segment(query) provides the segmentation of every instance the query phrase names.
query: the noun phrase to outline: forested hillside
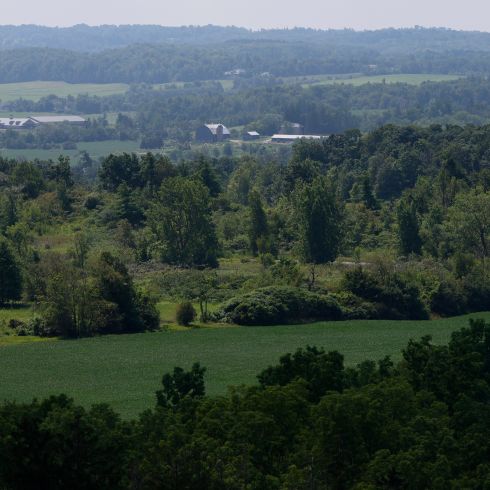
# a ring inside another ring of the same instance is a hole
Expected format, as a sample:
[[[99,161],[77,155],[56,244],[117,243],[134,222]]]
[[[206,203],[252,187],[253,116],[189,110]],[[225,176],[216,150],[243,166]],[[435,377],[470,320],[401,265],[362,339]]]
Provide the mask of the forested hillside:
[[[468,33],[438,29],[388,30],[371,32],[295,30],[287,31],[248,31],[243,29],[210,27],[196,28],[162,28],[155,26],[90,27],[80,26],[68,29],[54,29],[31,26],[12,27],[4,26],[0,28],[0,45],[3,49],[0,59],[0,83],[39,80],[58,80],[74,83],[92,82],[97,83],[123,82],[128,83],[162,83],[176,81],[218,80],[224,77],[225,72],[240,69],[246,77],[256,76],[266,72],[276,76],[360,73],[426,73],[487,74],[490,70],[490,57],[487,39],[488,33]]]
[[[382,29],[375,31],[356,31],[351,29],[337,30],[321,30],[308,28],[251,30],[239,27],[197,26],[168,27],[156,25],[114,25],[90,26],[83,24],[65,28],[56,28],[33,25],[11,26],[0,26],[0,48],[5,49],[24,47],[42,47],[57,48],[61,46],[74,51],[98,51],[135,44],[147,44],[176,43],[197,44],[222,43],[238,40],[261,40],[284,41],[364,47],[369,47],[384,53],[411,53],[415,50],[433,50],[437,51],[460,50],[489,51],[490,34],[483,32],[458,31],[442,28]]]

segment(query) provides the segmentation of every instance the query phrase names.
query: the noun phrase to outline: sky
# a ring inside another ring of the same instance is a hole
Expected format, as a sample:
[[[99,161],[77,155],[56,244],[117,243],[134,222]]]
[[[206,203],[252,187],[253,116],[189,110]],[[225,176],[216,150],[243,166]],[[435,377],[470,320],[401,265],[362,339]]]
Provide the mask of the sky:
[[[157,24],[170,26],[183,25],[234,25],[252,28],[294,27],[374,29],[386,27],[411,27],[416,25],[428,27],[448,27],[457,29],[490,31],[490,0],[466,0],[462,2],[455,0],[171,0],[22,0],[15,2],[2,0],[0,24],[34,24],[54,26],[68,26],[81,23],[92,25],[109,24]]]

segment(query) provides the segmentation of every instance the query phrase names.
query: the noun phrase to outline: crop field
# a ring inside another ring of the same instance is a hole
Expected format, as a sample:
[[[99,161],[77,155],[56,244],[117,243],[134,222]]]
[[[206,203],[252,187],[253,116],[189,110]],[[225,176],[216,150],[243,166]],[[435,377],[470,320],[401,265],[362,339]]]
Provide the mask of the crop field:
[[[178,365],[188,369],[196,360],[207,368],[206,379],[207,392],[212,395],[223,394],[228,386],[254,383],[256,374],[269,365],[276,363],[281,355],[307,345],[315,345],[330,350],[338,350],[344,354],[348,365],[354,365],[365,359],[378,359],[387,355],[399,360],[401,350],[410,338],[417,339],[426,334],[431,334],[435,343],[446,343],[452,331],[467,325],[469,317],[490,319],[490,313],[480,313],[457,318],[429,321],[371,321],[325,322],[306,325],[267,327],[225,327],[114,336],[77,340],[37,342],[18,345],[4,345],[0,347],[0,399],[25,401],[58,393],[66,393],[85,405],[106,401],[125,417],[131,417],[154,404],[154,393],[159,387],[161,376]]]
[[[77,144],[77,150],[51,149],[47,150],[43,149],[0,149],[0,156],[12,158],[24,158],[28,160],[39,159],[41,160],[56,159],[61,155],[69,156],[74,161],[81,151],[85,150],[94,159],[113,153],[132,152],[140,152],[139,141],[106,140],[108,141],[88,142],[82,142]]]
[[[52,95],[56,95],[60,97],[75,96],[82,94],[86,94],[96,96],[106,96],[125,93],[129,86],[123,83],[103,84],[74,84],[58,81],[36,81],[34,82],[29,82],[0,84],[0,101],[5,102],[15,100],[21,98],[36,101],[45,96]]]
[[[308,77],[302,80],[297,80],[297,82],[302,84],[304,87],[314,85],[321,85],[344,84],[359,86],[369,83],[404,83],[412,85],[419,85],[425,82],[442,82],[460,79],[462,77],[455,75],[433,74],[396,74],[392,75],[382,75],[364,76],[354,75],[350,77],[335,78],[337,77],[323,75]]]

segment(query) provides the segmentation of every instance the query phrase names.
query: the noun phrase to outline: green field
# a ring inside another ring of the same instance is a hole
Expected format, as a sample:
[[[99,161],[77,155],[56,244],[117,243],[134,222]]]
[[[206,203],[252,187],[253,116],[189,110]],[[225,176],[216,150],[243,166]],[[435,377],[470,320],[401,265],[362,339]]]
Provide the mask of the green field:
[[[419,85],[425,82],[442,82],[456,80],[461,78],[461,76],[454,75],[424,74],[398,74],[394,75],[355,76],[338,78],[331,76],[322,75],[303,78],[302,80],[298,80],[304,87],[314,85],[321,85],[344,84],[359,86],[369,83],[404,83],[412,85]]]
[[[60,97],[65,97],[70,95],[74,96],[82,94],[87,94],[97,96],[106,96],[125,93],[129,86],[123,83],[103,84],[73,84],[57,81],[37,81],[33,82],[29,82],[0,84],[0,101],[5,102],[15,100],[21,98],[37,101],[43,97],[54,94]]]
[[[82,150],[87,151],[93,159],[105,156],[111,153],[134,152],[140,152],[139,141],[131,141],[109,140],[108,141],[92,142],[82,142],[77,144],[77,150],[52,149],[48,150],[40,149],[0,149],[0,156],[14,158],[24,158],[28,160],[32,160],[37,158],[43,160],[56,159],[61,155],[69,156],[72,160],[76,158]]]
[[[43,342],[0,346],[0,399],[25,401],[61,392],[67,393],[83,404],[107,402],[127,418],[154,404],[154,392],[159,386],[161,376],[177,365],[187,368],[196,361],[207,367],[206,381],[208,393],[213,395],[224,393],[227,386],[254,382],[256,373],[272,363],[276,363],[280,355],[306,345],[321,346],[328,350],[336,349],[345,354],[347,363],[353,365],[367,358],[377,359],[389,354],[398,360],[401,350],[410,338],[419,338],[425,334],[432,334],[436,343],[446,343],[452,331],[467,325],[468,316],[434,321],[368,321],[319,323],[308,325],[269,327],[237,327],[206,329],[193,329],[183,332],[164,332],[103,337],[79,340]],[[472,315],[490,320],[490,313]]]
[[[36,81],[34,82],[27,82],[0,84],[0,102],[7,102],[21,98],[36,101],[47,95],[56,95],[60,97],[73,96],[84,94],[99,96],[106,96],[125,93],[128,89],[129,85],[122,83],[98,84],[74,84],[58,81]],[[418,85],[426,81],[440,82],[454,80],[462,77],[455,75],[421,74],[406,74],[363,76],[358,74],[350,75],[321,75],[305,76],[283,77],[282,80],[286,83],[300,83],[304,86],[342,83],[359,86],[368,83],[380,83],[384,80],[388,83],[406,83]],[[155,89],[164,89],[169,86],[174,86],[180,88],[184,87],[184,82],[173,82],[162,84],[156,84]],[[233,80],[219,80],[225,90],[230,90],[233,86]]]

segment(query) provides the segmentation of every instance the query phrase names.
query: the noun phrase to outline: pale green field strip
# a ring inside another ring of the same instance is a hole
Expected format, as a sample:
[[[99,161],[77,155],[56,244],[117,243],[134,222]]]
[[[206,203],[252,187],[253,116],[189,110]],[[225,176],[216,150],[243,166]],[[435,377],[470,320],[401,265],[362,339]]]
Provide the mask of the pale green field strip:
[[[96,159],[100,157],[106,156],[111,153],[136,152],[142,152],[138,141],[131,141],[109,140],[108,141],[90,142],[81,142],[77,144],[77,150],[51,149],[47,150],[43,149],[0,149],[0,156],[8,158],[23,158],[27,160],[39,159],[41,160],[56,159],[61,155],[68,156],[73,159],[77,157],[81,151],[86,150],[92,158]]]
[[[154,404],[154,392],[158,389],[162,375],[177,366],[188,368],[197,361],[207,368],[206,379],[207,392],[212,395],[224,394],[228,386],[254,383],[258,373],[269,365],[277,363],[280,356],[309,344],[343,352],[347,365],[354,365],[366,359],[379,359],[388,354],[397,359],[410,338],[418,339],[425,334],[432,335],[435,343],[447,343],[452,331],[467,326],[469,317],[490,319],[490,312],[434,321],[373,321],[325,322],[306,325],[267,327],[238,327],[207,329],[190,329],[184,332],[164,332],[102,337],[78,340],[43,342],[0,346],[0,400],[28,401],[35,397],[41,398],[52,394],[66,393],[85,405],[106,401],[125,417],[131,417]]]
[[[56,95],[60,97],[75,96],[82,94],[101,96],[106,96],[125,93],[128,90],[129,86],[123,83],[101,84],[73,84],[57,81],[36,81],[34,82],[29,82],[0,84],[0,101],[5,102],[15,100],[21,98],[36,101],[45,96],[52,95]]]
[[[342,84],[358,86],[364,85],[370,83],[376,84],[385,83],[391,84],[396,83],[403,83],[411,85],[419,85],[425,82],[441,82],[454,81],[463,77],[456,75],[430,74],[397,74],[395,75],[384,75],[362,76],[347,78],[333,78],[325,76],[316,77],[309,81],[302,83],[303,87],[314,85],[327,85]]]

